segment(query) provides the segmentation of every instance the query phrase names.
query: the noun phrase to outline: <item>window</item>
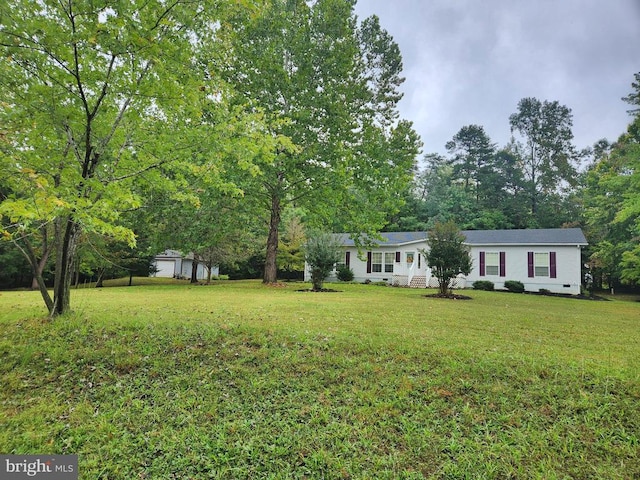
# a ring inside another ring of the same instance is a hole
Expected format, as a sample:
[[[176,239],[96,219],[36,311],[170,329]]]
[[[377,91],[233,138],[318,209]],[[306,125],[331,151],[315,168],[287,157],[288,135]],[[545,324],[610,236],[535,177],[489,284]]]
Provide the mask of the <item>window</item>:
[[[334,270],[336,270],[336,271],[341,267],[346,266],[348,269],[350,266],[350,251],[346,251],[344,256],[344,260],[336,263],[335,266]]]
[[[538,253],[537,251],[534,255],[534,273],[535,277],[545,277],[549,276],[549,253]]]
[[[544,277],[557,278],[557,256],[556,252],[528,252],[528,275],[530,278],[535,277]]]
[[[370,270],[368,267],[367,272],[370,273],[383,273],[381,272],[389,273],[393,273],[393,266],[395,259],[395,252],[371,252],[370,257]]]
[[[485,255],[485,271],[486,275],[499,275],[499,252],[487,252]]]
[[[506,252],[487,252],[481,251],[479,257],[479,273],[481,277],[487,275],[505,277],[506,275]]]
[[[408,267],[414,263],[414,252],[406,252],[406,263]]]
[[[374,272],[382,272],[382,253],[380,252],[373,252],[371,256],[371,271]]]
[[[393,266],[395,259],[395,253],[385,253],[384,256],[385,261],[384,268],[385,273],[393,273]]]

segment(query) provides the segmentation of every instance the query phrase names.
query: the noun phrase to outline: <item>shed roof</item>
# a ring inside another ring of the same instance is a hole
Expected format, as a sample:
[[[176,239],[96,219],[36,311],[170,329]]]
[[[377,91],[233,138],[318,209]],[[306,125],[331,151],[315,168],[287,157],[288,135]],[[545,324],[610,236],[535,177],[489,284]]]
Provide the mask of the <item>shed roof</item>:
[[[568,228],[564,229],[531,229],[509,230],[465,230],[461,232],[466,237],[468,245],[588,245],[585,236],[580,228]],[[379,246],[398,246],[422,241],[426,239],[428,232],[384,232],[380,233],[382,240],[373,240],[373,243]],[[353,239],[347,234],[339,234],[343,237],[344,246],[355,246]]]

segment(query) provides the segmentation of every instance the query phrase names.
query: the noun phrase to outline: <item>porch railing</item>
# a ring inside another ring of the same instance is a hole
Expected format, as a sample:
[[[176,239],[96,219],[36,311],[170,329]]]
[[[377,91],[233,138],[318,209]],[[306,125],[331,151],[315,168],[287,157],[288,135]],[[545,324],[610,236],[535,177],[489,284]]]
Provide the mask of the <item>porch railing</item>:
[[[416,262],[414,261],[409,269],[408,274],[407,284],[409,287],[414,276],[415,276]]]

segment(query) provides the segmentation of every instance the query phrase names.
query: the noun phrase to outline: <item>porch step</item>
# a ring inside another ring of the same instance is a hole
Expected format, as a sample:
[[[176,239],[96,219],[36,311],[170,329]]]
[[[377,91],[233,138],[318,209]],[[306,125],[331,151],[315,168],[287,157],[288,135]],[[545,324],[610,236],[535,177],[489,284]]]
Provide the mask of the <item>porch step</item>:
[[[412,288],[426,288],[426,277],[424,276],[414,276],[411,281],[409,287]]]

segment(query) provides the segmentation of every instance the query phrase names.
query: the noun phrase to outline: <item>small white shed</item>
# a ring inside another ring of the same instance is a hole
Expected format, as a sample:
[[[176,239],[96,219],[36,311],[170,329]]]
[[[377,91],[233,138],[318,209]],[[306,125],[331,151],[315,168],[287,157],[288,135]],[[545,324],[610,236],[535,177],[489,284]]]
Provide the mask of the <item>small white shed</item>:
[[[190,278],[194,259],[193,254],[184,255],[176,250],[168,249],[163,252],[155,256],[152,263],[156,272],[150,276],[170,278]],[[203,263],[199,262],[197,268],[197,280],[207,280],[207,269]],[[219,275],[219,269],[217,266],[212,269],[211,275],[214,277]]]

